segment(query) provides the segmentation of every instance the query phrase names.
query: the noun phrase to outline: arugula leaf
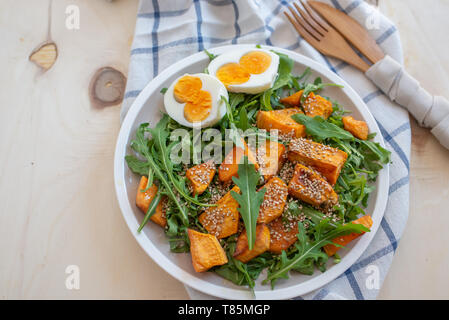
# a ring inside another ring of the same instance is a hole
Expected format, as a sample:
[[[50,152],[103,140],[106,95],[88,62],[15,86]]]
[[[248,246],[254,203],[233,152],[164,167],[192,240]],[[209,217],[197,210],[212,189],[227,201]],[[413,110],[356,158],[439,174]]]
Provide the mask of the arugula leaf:
[[[303,114],[296,114],[291,117],[296,121],[301,124],[305,125],[307,134],[308,134],[321,141],[328,138],[336,138],[346,140],[355,140],[352,134],[345,130],[332,123],[325,121],[322,117],[316,116],[313,118],[307,116]]]
[[[241,272],[230,262],[228,262],[228,263],[219,267],[214,270],[218,275],[234,283],[235,284],[240,286],[245,284],[246,283],[245,274]],[[234,261],[229,259],[228,257],[228,261]]]
[[[154,214],[156,212],[156,208],[159,203],[161,198],[161,194],[159,193],[157,193],[153,200],[151,202],[144,218],[137,231],[140,233],[143,228]]]
[[[254,164],[249,163],[247,156],[244,156],[243,163],[240,163],[238,169],[238,178],[234,177],[232,179],[235,184],[240,188],[240,194],[234,191],[231,191],[231,196],[239,203],[240,207],[238,209],[243,219],[245,225],[248,241],[249,250],[252,250],[256,239],[256,222],[266,189],[264,188],[257,192],[257,186],[260,176],[260,174],[256,170]]]
[[[367,148],[376,156],[379,161],[386,164],[386,163],[390,162],[390,160],[391,152],[387,150],[380,146],[380,144],[372,141],[363,140],[359,140],[359,142]]]
[[[236,127],[244,131],[245,131],[250,128],[251,128],[251,126],[249,122],[247,112],[245,108],[241,108],[239,115],[239,120],[236,124]]]
[[[148,179],[146,188],[144,192],[145,192],[153,185],[154,177],[154,173],[150,166],[149,168],[148,175]]]
[[[294,64],[293,60],[286,55],[278,52],[272,51],[279,56],[279,60],[278,75],[271,89],[266,90],[260,97],[260,103],[266,108],[264,109],[269,111],[274,110],[271,103],[271,99],[275,91],[286,86],[290,84],[292,77],[291,72]]]
[[[291,77],[291,72],[294,64],[293,60],[286,55],[278,52],[273,51],[279,56],[278,76],[271,90],[275,90],[283,87],[289,84]]]
[[[135,151],[139,153],[146,158],[149,166],[153,171],[158,180],[163,184],[167,191],[167,195],[171,198],[181,213],[183,224],[187,226],[188,224],[188,215],[184,208],[181,204],[176,196],[173,191],[171,185],[150,152],[150,144],[149,140],[145,138],[144,134],[148,129],[148,123],[143,123],[138,127],[136,134],[136,139],[131,141],[131,146]]]
[[[324,218],[318,225],[314,234],[316,239],[312,242],[309,237],[307,237],[305,229],[302,223],[298,221],[298,240],[295,244],[297,251],[293,257],[289,258],[284,250],[282,253],[281,258],[281,262],[269,271],[267,277],[263,282],[264,284],[270,281],[272,286],[273,287],[277,279],[282,278],[288,279],[288,272],[291,270],[310,270],[310,266],[315,263],[323,270],[328,257],[321,249],[324,246],[328,244],[334,244],[331,239],[352,233],[358,233],[370,231],[369,229],[359,224],[348,223],[337,227],[331,231],[325,233],[321,232],[328,227],[329,220]]]
[[[262,270],[274,263],[274,259],[272,253],[266,252],[253,259],[247,263],[243,263],[233,257],[236,247],[237,235],[233,235],[227,239],[225,248],[229,263],[224,265],[214,268],[215,272],[222,277],[232,282],[237,285],[248,285],[252,290],[255,285],[255,281],[259,276]]]
[[[304,102],[311,92],[315,92],[318,91],[327,86],[333,86],[341,88],[344,86],[332,83],[322,83],[322,81],[320,77],[317,77],[312,85],[309,83],[304,87],[302,96],[301,97],[301,102]]]
[[[217,55],[215,55],[209,52],[208,50],[204,49],[204,51],[209,58],[210,60],[211,61],[217,57]]]
[[[233,110],[235,110],[235,106],[241,102],[242,101],[239,95],[238,94],[236,95],[230,95],[230,99],[232,103],[232,104],[222,96],[221,95],[221,99],[226,105],[226,117],[227,117],[229,121],[230,133],[230,137],[236,146],[240,148],[245,149],[245,147],[243,141],[244,141],[240,133],[239,134],[238,126],[239,124],[235,122],[235,120],[233,116]],[[232,101],[231,99],[232,96]]]
[[[260,96],[260,100],[261,104],[265,107],[265,110],[269,110],[269,111],[273,110],[272,106],[271,105],[271,97],[273,93],[272,89],[268,89],[270,90],[265,91],[261,97]]]
[[[221,96],[222,103],[223,102],[224,102],[226,106],[226,115],[228,119],[231,123],[234,122],[233,111],[234,110],[231,105],[229,101],[223,96]]]
[[[166,114],[164,114],[163,118],[159,121],[155,128],[148,128],[147,130],[151,133],[153,142],[158,152],[160,161],[161,163],[161,167],[168,176],[172,184],[180,195],[188,201],[193,203],[199,206],[206,206],[204,207],[217,206],[212,204],[202,203],[195,198],[191,197],[187,192],[185,186],[181,185],[181,182],[175,176],[173,172],[173,164],[170,159],[170,146],[174,146],[174,142],[169,146],[166,145],[169,133],[166,129],[167,124],[169,120],[169,116]]]
[[[131,171],[141,176],[145,176],[148,174],[149,170],[149,163],[138,159],[134,156],[130,155],[126,155],[125,158],[126,162]]]
[[[298,81],[298,82],[302,80],[306,81],[311,74],[312,72],[310,68],[311,67],[307,67],[304,71],[300,76],[294,78]]]
[[[322,212],[308,205],[304,204],[302,204],[302,208],[300,209],[297,203],[298,202],[293,201],[288,204],[288,210],[294,214],[295,216],[299,216],[301,213],[308,217],[313,225],[316,225],[321,221],[327,218],[325,214]],[[329,221],[329,226],[333,228],[335,228],[338,226],[335,222]]]
[[[229,93],[229,102],[231,110],[235,110],[235,109],[237,106],[238,105],[245,100],[245,94],[241,93]]]

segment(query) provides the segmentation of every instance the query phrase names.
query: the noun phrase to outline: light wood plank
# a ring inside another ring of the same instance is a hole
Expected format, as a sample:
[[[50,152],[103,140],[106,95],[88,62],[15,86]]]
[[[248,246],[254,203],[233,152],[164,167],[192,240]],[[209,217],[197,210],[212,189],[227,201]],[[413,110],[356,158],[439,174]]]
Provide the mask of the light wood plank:
[[[449,234],[446,229],[449,224],[449,152],[440,145],[427,129],[420,128],[412,119],[412,146],[410,180],[410,210],[408,222],[391,268],[379,295],[380,299],[449,299],[447,268],[449,261],[449,252],[446,245],[449,241]],[[380,0],[381,10],[395,22],[400,32],[404,51],[406,70],[419,80],[423,86],[433,94],[449,97],[449,65],[447,33],[449,29],[449,2],[442,0],[398,0],[392,1]]]

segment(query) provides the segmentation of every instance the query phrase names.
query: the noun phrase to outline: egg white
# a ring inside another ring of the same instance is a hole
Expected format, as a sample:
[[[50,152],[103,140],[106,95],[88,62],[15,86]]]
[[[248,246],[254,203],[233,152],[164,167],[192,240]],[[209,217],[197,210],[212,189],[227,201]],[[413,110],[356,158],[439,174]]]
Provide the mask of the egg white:
[[[221,97],[223,96],[228,101],[228,93],[225,86],[216,78],[204,73],[198,73],[196,74],[185,74],[174,81],[167,90],[164,95],[164,104],[167,114],[173,119],[180,124],[187,127],[207,127],[212,126],[218,122],[226,113],[226,106]],[[201,90],[207,91],[211,94],[212,102],[212,107],[209,116],[203,121],[193,123],[187,120],[184,115],[184,109],[185,103],[181,103],[177,102],[174,96],[174,88],[179,79],[187,75],[201,79],[202,85]]]
[[[231,51],[220,55],[211,61],[208,67],[209,74],[215,76],[220,67],[229,63],[239,63],[241,57],[249,52],[260,51],[270,55],[271,59],[270,66],[262,74],[251,74],[249,79],[246,83],[232,85],[228,85],[228,92],[255,94],[260,93],[269,89],[273,86],[278,74],[279,56],[271,51],[257,48],[247,48],[247,49]]]

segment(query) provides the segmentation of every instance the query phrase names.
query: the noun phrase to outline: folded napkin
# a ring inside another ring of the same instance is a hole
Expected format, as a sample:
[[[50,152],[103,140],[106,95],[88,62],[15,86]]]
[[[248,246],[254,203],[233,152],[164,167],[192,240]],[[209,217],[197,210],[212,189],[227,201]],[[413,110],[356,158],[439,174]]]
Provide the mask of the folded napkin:
[[[390,266],[408,216],[409,196],[410,123],[407,111],[392,102],[361,72],[341,61],[323,56],[314,49],[298,35],[284,17],[283,12],[291,1],[261,0],[181,0],[173,1],[141,0],[138,13],[134,40],[132,48],[127,87],[121,115],[122,120],[135,98],[151,79],[174,62],[203,49],[230,44],[250,43],[271,45],[296,51],[313,59],[326,66],[343,78],[354,88],[363,99],[376,119],[388,148],[392,153],[392,162],[390,166],[390,179],[389,198],[384,218],[371,244],[356,263],[338,278],[327,285],[297,299],[375,299]],[[390,21],[371,6],[361,0],[328,0],[324,1],[345,12],[364,25],[372,27],[369,32],[387,54],[402,64],[402,49],[397,29]],[[213,298],[186,287],[192,299],[202,299]],[[378,273],[379,281],[371,281]]]
[[[389,96],[391,100],[396,102],[407,109],[414,117],[421,126],[431,128],[431,132],[443,146],[449,149],[449,101],[443,97],[439,96],[433,96],[420,86],[417,80],[415,79],[405,71],[403,66],[386,54],[385,58],[379,61],[366,72],[367,77],[371,79],[381,90]]]

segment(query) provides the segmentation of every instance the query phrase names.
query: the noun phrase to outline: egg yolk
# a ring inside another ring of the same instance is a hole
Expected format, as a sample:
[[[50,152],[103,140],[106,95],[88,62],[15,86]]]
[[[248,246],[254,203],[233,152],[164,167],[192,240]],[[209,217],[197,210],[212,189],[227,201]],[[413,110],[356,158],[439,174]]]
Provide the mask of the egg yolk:
[[[212,108],[212,98],[210,93],[201,89],[202,87],[202,83],[201,78],[189,76],[184,76],[179,79],[174,88],[174,96],[176,101],[180,103],[185,103],[184,110],[184,116],[186,120],[192,123],[202,121],[208,117]]]
[[[200,78],[191,76],[184,76],[179,79],[174,88],[174,96],[177,102],[184,103],[195,99],[202,87],[202,82]]]
[[[216,76],[227,88],[229,84],[230,85],[239,84],[247,82],[250,78],[250,73],[245,70],[240,64],[234,63],[229,63],[224,65],[217,70]]]
[[[255,51],[247,53],[240,58],[239,63],[229,63],[224,65],[217,70],[216,77],[227,87],[230,85],[241,84],[247,82],[250,78],[250,74],[261,74],[267,70],[271,63],[271,56],[265,52],[259,51]]]
[[[239,62],[244,69],[251,74],[261,74],[267,70],[271,63],[271,56],[265,52],[259,51],[254,51],[249,53],[242,56]]]

